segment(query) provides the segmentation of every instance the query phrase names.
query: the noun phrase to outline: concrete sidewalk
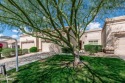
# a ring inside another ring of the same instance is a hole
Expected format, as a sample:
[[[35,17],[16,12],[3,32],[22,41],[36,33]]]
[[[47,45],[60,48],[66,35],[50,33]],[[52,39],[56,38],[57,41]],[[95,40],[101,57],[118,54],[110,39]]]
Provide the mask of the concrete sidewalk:
[[[0,61],[0,64],[3,63],[16,60],[16,57],[12,57],[10,58],[1,59]],[[19,59],[24,57],[33,56],[34,54],[38,54],[43,52],[38,52],[36,53],[32,53],[19,56],[18,57]]]
[[[125,59],[125,55],[119,55],[119,58],[123,59],[124,61]]]
[[[38,52],[36,53],[32,53],[24,55],[19,56],[18,58],[19,60],[18,59],[19,65],[20,66],[21,66],[29,63],[43,59],[44,59],[51,56],[55,54],[55,53],[50,52],[52,53],[48,52],[44,53],[46,52]],[[11,57],[13,58],[8,58],[0,60],[0,64],[5,64],[7,70],[8,70],[12,69],[16,67],[16,57]]]

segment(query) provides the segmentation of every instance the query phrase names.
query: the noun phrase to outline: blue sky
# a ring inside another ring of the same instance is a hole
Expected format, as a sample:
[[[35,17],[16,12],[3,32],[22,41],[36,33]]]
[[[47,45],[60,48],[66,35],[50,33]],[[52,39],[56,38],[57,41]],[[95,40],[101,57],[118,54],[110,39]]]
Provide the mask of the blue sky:
[[[2,35],[6,36],[10,36],[14,38],[19,38],[19,31],[18,31],[15,29],[10,29],[12,30],[8,29],[10,27],[7,27],[1,34],[0,32],[0,37],[1,35],[4,36]],[[87,28],[87,29],[91,30],[89,29],[102,28],[105,20],[102,21],[104,22],[99,21],[95,21],[90,23]]]
[[[0,36],[4,36],[2,35],[6,36],[10,36],[14,38],[18,38],[19,36],[19,31],[18,31],[15,29],[9,29],[9,26],[3,29],[5,30],[1,32],[0,35]]]
[[[11,30],[7,28],[9,27],[6,27],[6,28],[1,34],[0,32],[0,37],[1,35],[4,36],[2,35],[6,36],[10,36],[14,38],[19,38],[19,31],[15,29],[11,29]],[[93,22],[89,24],[88,29],[90,29],[101,28],[102,26],[102,24],[98,22]]]
[[[107,15],[100,19],[98,17],[100,16],[97,16],[95,20],[88,25],[88,29],[102,28],[106,18],[108,17],[109,18],[120,16],[121,16],[125,15],[125,11],[120,10],[116,10],[118,11],[110,12],[111,13]],[[9,27],[10,26],[4,26],[0,23],[0,37],[2,35],[6,36],[10,36],[14,38],[19,38],[19,32],[14,28],[10,30]],[[2,33],[1,34],[1,30],[4,30]],[[2,26],[4,28],[2,29],[1,28]],[[115,14],[114,15],[114,13],[115,13]]]

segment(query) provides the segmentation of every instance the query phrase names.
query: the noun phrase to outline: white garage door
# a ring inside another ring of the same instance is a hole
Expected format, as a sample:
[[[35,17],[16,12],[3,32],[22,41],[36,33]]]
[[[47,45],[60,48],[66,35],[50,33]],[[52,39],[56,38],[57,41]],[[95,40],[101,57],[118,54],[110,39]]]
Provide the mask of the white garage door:
[[[123,38],[119,38],[118,42],[119,41],[116,45],[117,45],[117,47],[115,51],[115,54],[120,55],[124,55],[125,57],[125,37]]]
[[[42,52],[50,52],[51,48],[50,47],[52,43],[42,42]]]
[[[35,46],[34,43],[23,43],[22,45],[22,49],[30,49],[30,48]]]

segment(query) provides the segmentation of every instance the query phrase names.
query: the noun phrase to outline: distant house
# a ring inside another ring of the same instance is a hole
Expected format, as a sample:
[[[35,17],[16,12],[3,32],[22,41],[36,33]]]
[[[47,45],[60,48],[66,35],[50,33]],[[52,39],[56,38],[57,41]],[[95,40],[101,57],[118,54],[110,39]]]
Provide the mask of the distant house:
[[[3,44],[3,48],[15,48],[15,40],[10,39],[6,39],[1,41],[0,42],[1,43]],[[19,40],[18,43],[18,48],[20,48],[19,44]]]
[[[39,51],[45,52],[56,51],[60,51],[61,50],[59,46],[49,41],[34,37],[24,34],[23,33],[20,37],[19,42],[20,40],[20,48],[24,49],[28,49],[35,46],[36,47],[40,50]],[[84,45],[87,44],[92,44],[101,45],[101,29],[95,29],[93,30],[89,30],[85,32],[85,33],[81,38],[79,43],[80,45],[81,50],[85,49],[84,48]],[[71,40],[72,42],[74,41],[72,40]]]
[[[106,19],[105,24],[102,31],[102,43],[103,47],[107,52],[108,50],[111,51],[112,50],[115,55],[125,55],[125,16],[119,16],[121,17],[117,17]]]
[[[8,47],[8,43],[3,41],[0,41],[0,43],[4,46],[1,48],[7,48]]]
[[[125,55],[125,27],[125,16],[119,16],[121,17],[110,18],[106,19],[103,29],[94,29],[85,31],[85,32],[82,36],[79,43],[80,45],[80,49],[83,50],[84,50],[84,45],[88,44],[101,45],[103,46],[104,52],[109,53],[113,53],[117,55]],[[52,51],[56,49],[57,50],[58,50],[61,48],[57,45],[56,45],[49,41],[38,38],[33,37],[28,35],[22,34],[24,35],[21,35],[19,40],[20,42],[19,41],[20,48],[24,49],[28,49],[34,46],[38,48],[40,52],[41,51],[44,52],[48,52]],[[73,44],[76,44],[72,38],[71,40]]]
[[[88,44],[95,45],[101,45],[101,33],[102,29],[101,28],[99,29],[94,29],[85,31],[85,32],[81,38],[80,41],[82,42],[81,47],[81,49],[84,49],[84,45]]]
[[[30,49],[32,47],[37,47],[39,51],[45,52],[56,51],[60,51],[60,47],[56,45],[49,41],[43,39],[30,36],[31,35],[22,34],[19,39],[20,43],[19,44],[21,49]]]

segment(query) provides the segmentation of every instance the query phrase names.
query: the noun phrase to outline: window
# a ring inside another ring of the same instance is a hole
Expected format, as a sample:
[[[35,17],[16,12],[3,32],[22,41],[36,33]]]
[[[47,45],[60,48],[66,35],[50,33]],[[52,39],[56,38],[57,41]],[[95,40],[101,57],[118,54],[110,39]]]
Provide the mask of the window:
[[[98,40],[92,40],[88,42],[90,43],[88,44],[97,45],[98,45]]]

